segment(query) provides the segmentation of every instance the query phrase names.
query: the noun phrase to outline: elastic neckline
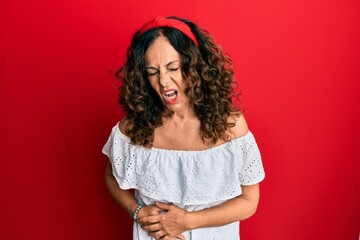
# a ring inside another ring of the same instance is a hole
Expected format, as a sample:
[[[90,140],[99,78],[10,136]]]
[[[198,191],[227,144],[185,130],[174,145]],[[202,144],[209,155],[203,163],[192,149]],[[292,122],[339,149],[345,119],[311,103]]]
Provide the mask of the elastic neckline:
[[[134,146],[147,149],[156,151],[161,152],[183,153],[204,153],[213,151],[221,149],[229,146],[235,142],[240,141],[248,137],[252,134],[250,130],[248,130],[248,132],[244,135],[233,139],[227,142],[225,142],[219,145],[204,149],[196,150],[188,150],[172,149],[154,148],[156,147],[148,148],[143,147],[145,146],[137,145],[132,145]],[[130,138],[120,131],[119,125],[119,121],[114,128],[116,128],[116,132],[120,135],[122,139],[127,140],[130,144]]]

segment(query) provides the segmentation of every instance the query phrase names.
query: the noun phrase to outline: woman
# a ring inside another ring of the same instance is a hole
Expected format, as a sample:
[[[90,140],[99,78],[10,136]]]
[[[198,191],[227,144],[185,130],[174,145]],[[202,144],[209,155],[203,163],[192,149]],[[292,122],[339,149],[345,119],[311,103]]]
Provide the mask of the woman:
[[[157,17],[136,32],[127,53],[127,60],[117,76],[122,80],[119,100],[127,114],[113,129],[103,151],[110,159],[106,171],[106,184],[113,197],[134,219],[133,239],[183,239],[198,240],[202,239],[231,240],[239,239],[239,221],[246,219],[255,213],[259,199],[259,182],[263,180],[264,174],[260,154],[253,136],[248,128],[242,113],[233,106],[232,99],[235,95],[233,88],[233,71],[230,59],[222,53],[221,49],[207,32],[201,30],[192,22],[174,17]],[[135,189],[135,197],[130,189]]]

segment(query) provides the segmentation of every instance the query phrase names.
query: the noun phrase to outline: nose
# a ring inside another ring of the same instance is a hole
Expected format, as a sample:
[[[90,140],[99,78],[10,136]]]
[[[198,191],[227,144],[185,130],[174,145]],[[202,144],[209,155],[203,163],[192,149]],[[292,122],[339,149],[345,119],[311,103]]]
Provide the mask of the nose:
[[[163,87],[167,86],[167,83],[168,85],[170,78],[169,80],[169,76],[166,71],[160,71],[159,74],[159,84]]]

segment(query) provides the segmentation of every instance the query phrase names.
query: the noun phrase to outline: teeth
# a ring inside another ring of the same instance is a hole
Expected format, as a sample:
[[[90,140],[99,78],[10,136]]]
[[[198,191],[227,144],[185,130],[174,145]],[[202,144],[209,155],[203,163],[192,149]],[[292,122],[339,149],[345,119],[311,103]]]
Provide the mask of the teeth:
[[[164,93],[165,97],[172,99],[174,99],[176,97],[177,93],[174,89],[173,91],[171,91]]]
[[[174,89],[173,91],[169,91],[164,94],[167,96],[171,95],[175,93]]]

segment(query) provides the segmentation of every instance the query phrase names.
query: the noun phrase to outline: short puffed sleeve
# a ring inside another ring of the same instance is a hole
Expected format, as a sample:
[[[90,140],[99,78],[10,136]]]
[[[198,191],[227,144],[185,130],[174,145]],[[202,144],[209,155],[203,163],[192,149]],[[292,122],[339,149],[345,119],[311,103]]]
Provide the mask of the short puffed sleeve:
[[[265,175],[260,152],[258,146],[252,133],[249,131],[242,139],[242,143],[239,150],[242,156],[239,171],[239,177],[241,185],[252,185],[260,182],[264,179]]]

